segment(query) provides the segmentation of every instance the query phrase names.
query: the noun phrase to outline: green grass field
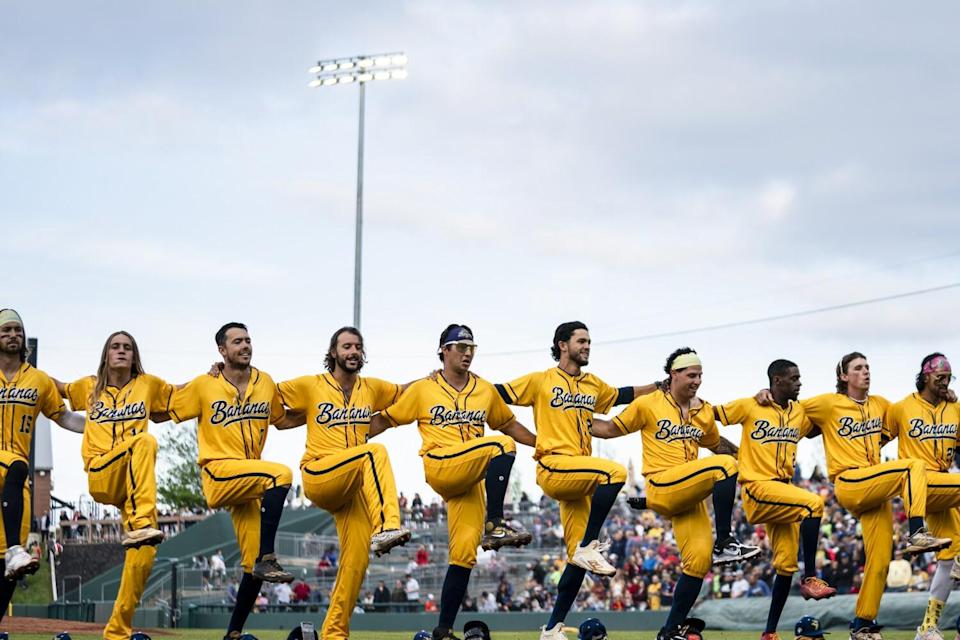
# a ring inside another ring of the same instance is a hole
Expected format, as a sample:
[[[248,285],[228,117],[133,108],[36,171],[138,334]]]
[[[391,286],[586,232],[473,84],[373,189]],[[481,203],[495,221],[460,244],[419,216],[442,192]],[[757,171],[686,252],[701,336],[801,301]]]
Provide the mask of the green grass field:
[[[187,629],[171,631],[171,635],[153,635],[154,640],[202,640],[217,639],[221,637],[221,632],[213,629]],[[355,632],[351,634],[351,640],[411,640],[414,631],[401,633],[365,632]],[[759,640],[761,633],[716,631],[705,635],[706,640]],[[610,635],[611,640],[655,640],[655,632],[612,631]],[[493,640],[538,640],[540,632],[499,632],[493,631]],[[276,630],[249,630],[260,640],[285,640],[288,632]],[[884,631],[884,640],[913,640],[915,633],[911,631]],[[50,635],[18,633],[12,636],[12,640],[52,640]],[[846,630],[837,628],[827,640],[842,640],[847,637]],[[74,640],[97,640],[98,635],[70,634]],[[793,640],[793,633],[781,631],[782,640]],[[945,632],[946,640],[952,640],[954,634]],[[568,640],[576,640],[576,634],[568,633]]]

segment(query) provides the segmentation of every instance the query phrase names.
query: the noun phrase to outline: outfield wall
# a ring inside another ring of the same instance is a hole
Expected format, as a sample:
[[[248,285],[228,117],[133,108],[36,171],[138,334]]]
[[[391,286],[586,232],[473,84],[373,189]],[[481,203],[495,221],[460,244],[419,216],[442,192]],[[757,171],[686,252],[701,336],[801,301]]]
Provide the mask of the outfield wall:
[[[734,600],[708,600],[696,607],[692,615],[706,619],[709,629],[756,631],[765,625],[770,598],[746,598]],[[826,628],[844,629],[854,614],[856,596],[848,595],[817,602],[795,596],[788,599],[781,620],[781,629],[789,629],[793,622],[805,614],[819,617]],[[928,596],[927,592],[883,594],[878,622],[893,629],[914,629],[922,620]],[[84,602],[73,604],[29,605],[14,605],[14,615],[43,617],[92,622],[105,622],[109,617],[113,602]],[[432,629],[436,622],[436,614],[416,613],[366,613],[354,615],[351,627],[359,631],[388,631],[402,629]],[[663,625],[667,611],[651,612],[578,612],[570,615],[566,623],[574,626],[585,618],[599,616],[610,630],[657,630]],[[493,630],[516,631],[536,629],[545,624],[546,613],[511,612],[489,614],[461,613],[458,618],[461,624],[470,619],[483,619]],[[304,620],[313,621],[319,628],[325,611],[252,613],[246,626],[252,629],[289,629]],[[227,606],[190,606],[185,610],[179,626],[187,628],[225,628],[231,614]],[[156,628],[169,626],[167,611],[160,609],[139,609],[136,615],[135,627]],[[960,614],[960,597],[955,596],[946,605],[941,621],[941,629],[953,629]]]

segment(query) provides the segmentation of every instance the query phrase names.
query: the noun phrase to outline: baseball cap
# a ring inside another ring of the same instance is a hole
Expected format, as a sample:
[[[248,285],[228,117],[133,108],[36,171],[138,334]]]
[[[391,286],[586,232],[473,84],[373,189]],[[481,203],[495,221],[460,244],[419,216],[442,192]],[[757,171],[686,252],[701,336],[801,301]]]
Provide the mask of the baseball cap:
[[[432,633],[425,630],[421,630],[415,634],[413,640],[432,640]]]
[[[476,346],[473,335],[470,329],[464,325],[459,325],[455,324],[449,326],[441,335],[439,344],[440,348],[450,344],[458,343]]]
[[[150,636],[142,631],[136,631],[130,636],[130,640],[151,640]]]
[[[588,618],[580,624],[577,636],[578,640],[603,640],[608,637],[606,628],[600,620],[596,618]]]
[[[813,616],[804,616],[797,621],[795,628],[795,635],[807,637],[820,638],[829,633],[822,631],[820,620]]]
[[[318,640],[318,635],[312,622],[305,621],[300,623],[291,630],[287,637],[287,640]]]
[[[466,622],[464,628],[464,640],[491,640],[491,637],[489,628],[483,621],[477,620]]]

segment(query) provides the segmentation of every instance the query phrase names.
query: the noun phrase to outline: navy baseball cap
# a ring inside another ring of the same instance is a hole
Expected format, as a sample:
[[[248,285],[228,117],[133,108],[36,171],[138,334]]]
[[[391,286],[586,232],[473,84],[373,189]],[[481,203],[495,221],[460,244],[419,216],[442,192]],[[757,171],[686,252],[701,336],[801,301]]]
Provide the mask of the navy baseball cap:
[[[604,640],[608,637],[605,625],[598,618],[589,618],[580,624],[577,636],[578,640]]]
[[[820,620],[813,616],[804,616],[798,620],[795,626],[795,635],[798,636],[820,638],[829,633],[822,631]]]
[[[469,328],[464,325],[459,325],[455,324],[450,326],[441,334],[440,341],[441,348],[449,344],[453,344],[458,343],[476,346],[472,332]]]
[[[491,640],[491,637],[489,627],[483,621],[477,620],[467,622],[464,626],[464,640]]]
[[[415,634],[413,640],[432,640],[432,633],[425,630],[421,630]]]

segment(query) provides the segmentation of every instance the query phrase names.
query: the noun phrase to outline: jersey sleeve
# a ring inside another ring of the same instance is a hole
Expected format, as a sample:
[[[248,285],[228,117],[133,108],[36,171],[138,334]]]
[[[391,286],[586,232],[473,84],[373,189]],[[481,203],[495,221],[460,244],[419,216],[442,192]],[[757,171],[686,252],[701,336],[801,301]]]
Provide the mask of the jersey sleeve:
[[[532,406],[536,398],[536,394],[539,389],[540,385],[545,374],[542,372],[534,372],[508,383],[504,383],[502,386],[509,398],[509,404],[520,406]]]
[[[870,396],[873,400],[877,402],[881,411],[884,415],[891,405],[890,401],[884,397],[880,396]]]
[[[594,412],[606,415],[610,412],[619,394],[619,390],[609,385],[601,380],[597,379],[598,389],[597,398]]]
[[[39,400],[39,405],[43,414],[48,418],[54,421],[62,415],[66,409],[65,405],[57,389],[55,384],[49,376],[44,375],[41,390],[42,397]]]
[[[888,441],[894,440],[898,437],[903,403],[899,402],[889,406],[885,413],[883,423],[883,438]]]
[[[393,427],[401,425],[408,424],[417,420],[419,414],[420,394],[420,390],[425,382],[417,382],[406,389],[399,398],[397,402],[382,411],[382,414]]]
[[[73,411],[84,411],[88,410],[89,396],[93,389],[94,385],[95,377],[91,376],[86,376],[71,383],[65,385],[66,397]]]
[[[703,431],[703,435],[700,440],[700,446],[704,448],[711,449],[715,448],[720,443],[720,435],[714,415],[713,407],[708,403],[704,403],[704,406],[699,414]]]
[[[487,423],[493,430],[500,430],[514,421],[515,417],[513,413],[501,397],[495,390],[490,390],[493,391],[487,417]]]
[[[273,395],[271,400],[270,415],[270,423],[275,424],[281,420],[286,414],[286,410],[277,385],[271,381],[273,388]]]
[[[207,373],[199,376],[183,387],[174,391],[171,395],[167,409],[172,419],[176,422],[180,422],[199,417],[201,413],[201,397],[200,393]]]
[[[817,426],[822,427],[823,423],[829,419],[830,405],[835,394],[828,393],[801,400],[800,403],[803,408],[805,413],[812,423]]]
[[[150,398],[150,413],[161,413],[166,412],[172,395],[176,389],[175,386],[155,376],[151,376],[152,388]]]
[[[740,399],[728,403],[715,406],[715,414],[720,423],[726,426],[742,424],[748,419],[747,411],[748,403],[753,399]]]
[[[618,415],[612,419],[613,424],[625,434],[632,433],[642,429],[644,425],[644,410],[641,399],[637,399],[632,402]]]
[[[800,421],[800,426],[799,437],[802,438],[807,437],[810,433],[814,431],[816,427],[804,411],[803,415]],[[800,408],[802,412],[802,407],[800,407]]]
[[[370,388],[372,397],[372,411],[381,411],[397,402],[402,392],[399,385],[375,378],[363,378]]]
[[[283,403],[292,410],[297,411],[305,411],[310,403],[308,388],[308,382],[311,376],[303,376],[287,381],[280,382],[277,386],[278,392]]]

